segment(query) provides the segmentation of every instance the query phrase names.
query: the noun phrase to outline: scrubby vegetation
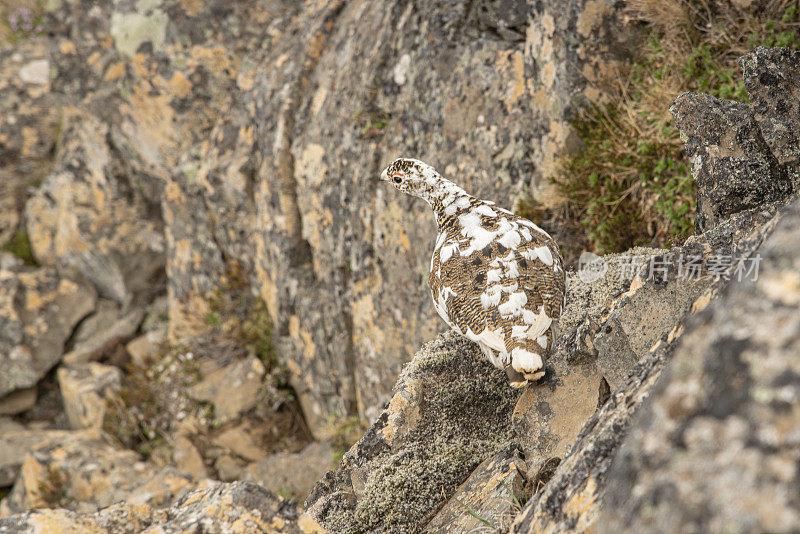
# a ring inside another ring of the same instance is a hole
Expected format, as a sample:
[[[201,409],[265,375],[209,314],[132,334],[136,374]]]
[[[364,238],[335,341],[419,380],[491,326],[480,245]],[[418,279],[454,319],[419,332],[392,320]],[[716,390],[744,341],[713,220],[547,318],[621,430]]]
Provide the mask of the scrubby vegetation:
[[[272,341],[271,318],[263,300],[252,295],[244,273],[239,264],[230,266],[218,289],[208,300],[209,312],[202,318],[208,331],[196,339],[191,346],[164,347],[156,365],[129,365],[120,394],[107,400],[108,407],[103,428],[128,448],[132,448],[161,466],[170,463],[172,454],[171,439],[181,421],[189,419],[197,422],[197,434],[192,437],[194,443],[203,454],[215,435],[247,419],[258,429],[259,445],[266,450],[295,450],[311,439],[299,406],[287,383],[286,372],[278,363]],[[204,379],[203,364],[212,371],[223,365],[255,355],[264,365],[265,373],[256,395],[257,401],[254,407],[233,421],[221,420],[215,413],[214,403],[194,400],[188,391]]]
[[[26,265],[33,266],[38,265],[33,254],[28,234],[23,229],[18,229],[8,242],[0,247],[0,249],[13,254],[23,261]]]
[[[759,45],[800,48],[800,11],[797,0],[765,0],[748,2],[669,0],[628,0],[628,10],[633,21],[643,26],[645,43],[626,74],[612,90],[612,101],[583,111],[573,122],[583,148],[560,159],[558,174],[551,178],[584,228],[587,246],[597,252],[620,251],[636,245],[667,246],[683,240],[692,233],[693,225],[695,187],[677,130],[668,111],[669,104],[684,91],[704,92],[722,98],[747,102],[747,96],[736,59]]]

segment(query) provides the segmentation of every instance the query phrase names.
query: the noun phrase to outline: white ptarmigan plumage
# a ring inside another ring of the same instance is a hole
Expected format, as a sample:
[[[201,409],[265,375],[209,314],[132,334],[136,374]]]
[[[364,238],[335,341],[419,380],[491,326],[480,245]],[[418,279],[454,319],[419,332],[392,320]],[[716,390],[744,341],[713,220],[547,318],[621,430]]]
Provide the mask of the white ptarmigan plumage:
[[[443,177],[432,167],[416,159],[401,158],[396,160],[382,172],[381,178],[405,193],[424,199],[433,210],[438,227],[438,234],[430,265],[429,284],[435,309],[451,328],[479,344],[490,361],[498,368],[505,369],[512,387],[521,387],[544,376],[544,363],[553,343],[553,324],[561,314],[565,292],[565,276],[562,259],[555,241],[543,230],[533,223],[506,210],[467,194],[463,189]]]

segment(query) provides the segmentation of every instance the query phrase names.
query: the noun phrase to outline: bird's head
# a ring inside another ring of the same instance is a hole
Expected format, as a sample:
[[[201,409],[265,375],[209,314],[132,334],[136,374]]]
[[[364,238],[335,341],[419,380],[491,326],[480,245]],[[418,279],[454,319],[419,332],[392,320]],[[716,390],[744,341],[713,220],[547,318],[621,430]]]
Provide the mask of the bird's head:
[[[429,200],[441,177],[433,167],[419,160],[408,158],[398,158],[389,165],[380,175],[381,180],[389,182],[398,189],[408,194]]]

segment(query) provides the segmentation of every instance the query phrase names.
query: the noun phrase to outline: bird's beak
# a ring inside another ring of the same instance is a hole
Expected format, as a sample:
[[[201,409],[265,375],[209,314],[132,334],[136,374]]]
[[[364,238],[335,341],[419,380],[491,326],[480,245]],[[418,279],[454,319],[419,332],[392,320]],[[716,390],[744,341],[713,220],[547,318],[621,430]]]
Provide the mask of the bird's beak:
[[[380,180],[383,181],[389,181],[388,171],[388,167],[385,169],[384,169],[380,175]]]

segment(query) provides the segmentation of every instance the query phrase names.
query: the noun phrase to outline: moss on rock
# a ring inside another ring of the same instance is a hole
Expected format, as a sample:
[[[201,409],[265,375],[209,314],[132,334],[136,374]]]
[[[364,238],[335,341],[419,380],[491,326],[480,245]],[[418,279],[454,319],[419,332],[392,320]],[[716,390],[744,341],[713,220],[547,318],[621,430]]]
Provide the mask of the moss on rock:
[[[306,504],[310,514],[333,532],[417,532],[480,463],[507,445],[513,438],[511,415],[520,393],[508,386],[505,374],[487,362],[476,345],[451,331],[422,347],[402,371],[392,400],[374,425],[345,456],[338,470],[330,473],[314,488]]]

